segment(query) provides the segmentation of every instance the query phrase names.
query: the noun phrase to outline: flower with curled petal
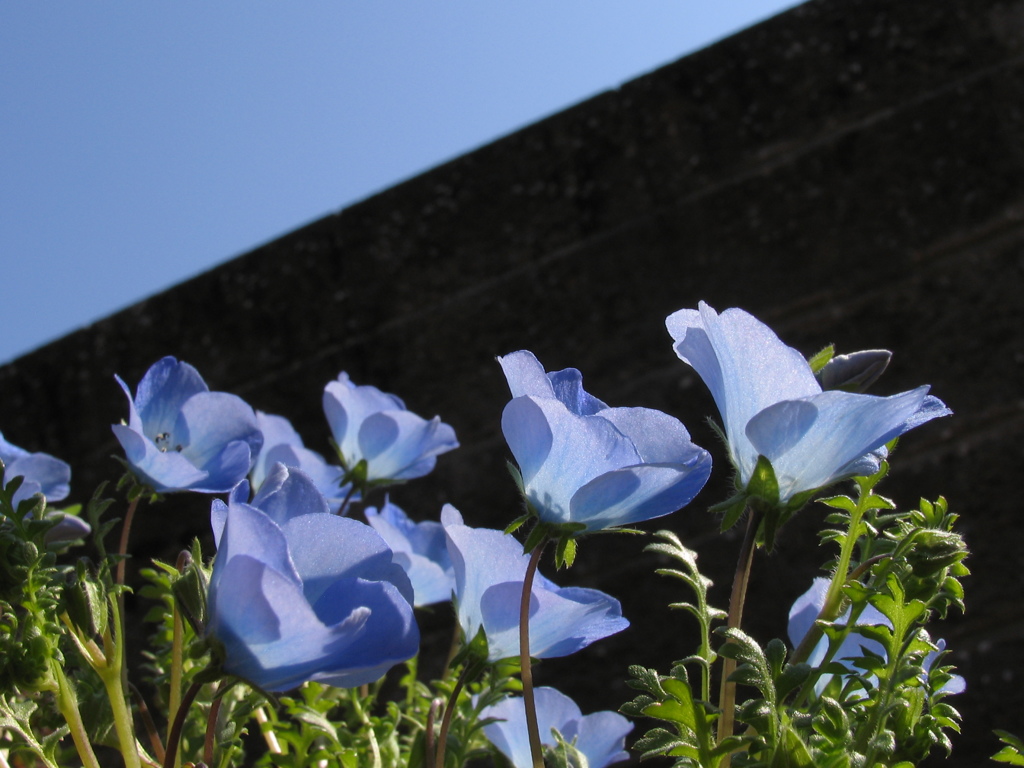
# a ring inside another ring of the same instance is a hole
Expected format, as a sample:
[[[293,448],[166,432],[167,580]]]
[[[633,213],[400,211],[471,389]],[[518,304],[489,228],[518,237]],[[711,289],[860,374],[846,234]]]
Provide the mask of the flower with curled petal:
[[[65,499],[69,495],[71,468],[67,463],[43,452],[30,452],[9,442],[0,434],[0,459],[4,466],[3,478],[5,484],[17,477],[23,478],[21,484],[11,500],[14,507],[38,493],[43,495],[48,503]],[[46,509],[44,517],[55,520],[56,524],[46,532],[45,538],[48,543],[66,542],[86,536],[91,530],[90,525],[77,516],[54,510]]]
[[[257,425],[263,435],[264,442],[250,473],[251,484],[258,491],[271,468],[278,462],[300,470],[309,476],[327,500],[332,513],[338,513],[345,497],[352,499],[347,492],[351,486],[342,486],[341,480],[343,473],[342,468],[328,463],[322,455],[305,447],[302,438],[287,419],[281,416],[269,414],[256,410]]]
[[[588,768],[598,768],[629,759],[629,755],[625,750],[625,738],[634,727],[628,720],[615,712],[603,711],[584,716],[574,701],[554,688],[541,687],[534,690],[537,717],[542,744],[553,749],[557,743],[552,731],[556,729],[564,741],[573,745],[586,759]],[[509,697],[481,711],[481,719],[496,719],[484,727],[484,733],[494,746],[506,756],[515,768],[532,768],[533,764],[527,732],[525,706],[521,697]]]
[[[468,642],[472,641],[482,627],[488,643],[488,660],[494,661],[519,655],[519,622],[521,598],[529,557],[515,537],[498,530],[467,527],[455,507],[445,505],[441,517],[454,570],[458,619]],[[598,590],[573,587],[561,588],[538,573],[533,583],[529,618],[530,656],[536,658],[551,658],[569,655],[600,639],[623,630],[630,624],[621,614],[621,606],[617,600]]]
[[[364,511],[367,521],[393,550],[395,561],[405,569],[412,583],[415,596],[414,605],[418,607],[450,600],[455,586],[454,571],[448,551],[443,525],[435,521],[414,522],[396,505],[387,500],[382,508],[368,507]]]
[[[220,392],[211,392],[195,368],[168,356],[155,363],[144,375],[133,398],[128,387],[120,377],[115,377],[129,399],[129,424],[111,425],[114,433],[124,449],[129,467],[139,480],[159,492],[191,490],[208,493],[222,493],[230,490],[247,475],[263,441],[253,409],[237,396]]]
[[[21,501],[30,497],[36,493],[41,493],[51,502],[65,499],[69,495],[71,468],[67,463],[48,454],[40,452],[29,452],[7,441],[0,432],[0,459],[5,467],[5,477],[8,482],[15,477],[23,477],[22,485],[13,497],[13,502],[15,506]]]
[[[243,503],[249,489],[244,481],[233,491],[227,504],[215,499],[210,513],[218,550],[209,587],[207,634],[220,644],[223,670],[268,691],[283,692],[310,680],[347,688],[377,681],[394,665],[410,658],[418,651],[419,633],[411,608],[412,587],[403,569],[393,561],[391,549],[367,524],[330,514],[327,503],[310,479],[300,472],[277,463],[250,504]]]
[[[669,415],[648,408],[611,408],[582,389],[582,374],[573,368],[547,374],[533,353],[521,351],[498,358],[514,398],[506,405],[502,415],[502,431],[520,469],[524,496],[542,521],[555,524],[574,524],[592,531],[639,522],[669,514],[689,503],[706,483],[711,469],[710,453],[692,443],[683,424]]]
[[[433,471],[437,455],[459,447],[454,430],[437,417],[427,420],[407,410],[402,399],[368,385],[356,386],[343,371],[336,380],[326,385],[323,397],[323,408],[345,470],[367,484],[382,484],[421,477]]]
[[[720,314],[702,301],[696,310],[682,309],[665,319],[677,356],[696,370],[710,390],[721,414],[730,458],[738,473],[738,486],[746,489],[762,456],[770,462],[778,487],[778,504],[799,506],[819,489],[849,477],[876,473],[886,443],[928,420],[952,413],[942,402],[929,394],[927,385],[888,398],[835,390],[823,391],[806,359],[796,350],[787,346],[765,325],[743,310],[731,308]]]

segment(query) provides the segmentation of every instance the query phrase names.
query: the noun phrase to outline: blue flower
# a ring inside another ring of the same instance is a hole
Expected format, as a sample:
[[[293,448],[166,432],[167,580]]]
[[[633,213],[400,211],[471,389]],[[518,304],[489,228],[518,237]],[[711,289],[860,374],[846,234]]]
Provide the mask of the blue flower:
[[[412,657],[418,650],[419,632],[412,612],[412,585],[383,540],[366,524],[329,514],[327,504],[311,480],[302,473],[279,464],[274,467],[250,505],[242,501],[249,493],[244,480],[231,495],[228,505],[215,499],[210,515],[218,548],[209,589],[207,634],[223,645],[225,671],[268,691],[283,692],[310,680],[340,687],[354,687],[378,680],[394,665]]]
[[[39,492],[50,502],[62,500],[69,495],[71,468],[67,463],[48,454],[40,452],[32,453],[8,442],[0,432],[0,459],[5,467],[5,482],[9,482],[15,477],[23,477],[22,484],[12,499],[15,507],[22,501]]]
[[[557,744],[551,729],[557,730],[564,740],[575,745],[576,749],[586,757],[589,768],[600,768],[630,758],[625,749],[625,738],[633,727],[627,719],[612,711],[603,711],[583,716],[578,706],[570,698],[553,688],[541,686],[534,691],[537,717],[542,744],[554,748]],[[498,718],[497,722],[484,726],[484,734],[510,761],[515,768],[532,768],[533,764],[527,732],[525,709],[522,697],[510,697],[481,711],[481,718]]]
[[[116,376],[129,401],[130,414],[128,424],[113,425],[112,429],[124,449],[131,469],[140,480],[158,492],[189,490],[208,493],[222,493],[230,490],[247,475],[263,441],[253,410],[242,399],[230,394],[210,391],[196,369],[169,356],[155,363],[140,381],[134,400],[125,382]]]
[[[8,483],[16,477],[22,477],[22,484],[12,497],[12,504],[15,508],[23,501],[38,493],[42,494],[48,503],[65,499],[69,495],[71,468],[67,463],[48,454],[40,452],[29,452],[8,442],[0,432],[0,460],[4,465],[4,483]],[[46,532],[45,539],[48,543],[66,542],[84,537],[91,531],[90,525],[79,517],[48,509],[43,517],[57,520],[56,525]]]
[[[446,505],[441,516],[448,542],[448,549],[454,569],[458,618],[467,641],[472,641],[482,626],[488,642],[488,660],[494,661],[519,655],[519,614],[524,581],[529,558],[515,538],[499,530],[471,528],[465,525],[459,512],[450,505]],[[537,573],[533,585],[530,612],[530,657],[549,658],[569,655],[600,639],[623,630],[630,624],[621,614],[621,607],[617,600],[598,590],[572,587],[561,588]]]
[[[720,315],[702,301],[697,310],[679,310],[665,320],[677,355],[696,370],[710,390],[722,417],[731,461],[738,471],[740,487],[747,488],[760,455],[771,461],[778,484],[780,505],[800,494],[813,491],[849,477],[877,472],[886,443],[928,420],[952,413],[940,400],[928,395],[928,386],[888,397],[823,390],[800,352],[783,344],[768,327],[741,309],[728,309]]]
[[[830,582],[827,578],[814,578],[811,588],[796,600],[790,610],[787,634],[795,647],[799,645],[814,624],[824,605]],[[887,654],[882,644],[852,630],[842,642],[832,658],[853,672],[855,668],[853,662],[869,653],[884,658]],[[868,604],[857,618],[854,626],[884,626],[891,629],[892,625],[888,618],[872,606]],[[806,660],[813,667],[817,667],[824,659],[828,649],[828,640],[823,636]],[[928,673],[945,648],[945,641],[939,638],[935,643],[936,649],[925,656],[922,665],[924,671]],[[954,674],[941,690],[944,694],[961,694],[966,688],[964,678]],[[815,692],[820,695],[833,676],[827,674],[819,677],[815,685]],[[839,624],[848,624],[850,613],[849,609],[837,620]],[[876,681],[873,675],[865,675],[869,682]]]
[[[690,502],[706,483],[712,466],[709,453],[692,443],[683,423],[659,411],[643,408],[611,408],[583,390],[581,373],[573,368],[547,374],[532,352],[521,351],[499,358],[513,397],[502,413],[502,431],[519,466],[525,496],[543,522],[585,524],[587,532],[633,523],[669,514]]]
[[[386,501],[380,511],[373,507],[363,510],[367,520],[393,551],[395,561],[404,568],[412,583],[415,597],[414,605],[418,607],[450,600],[455,586],[454,570],[448,551],[444,529],[439,522],[429,521],[414,523],[396,504]]]
[[[298,469],[310,477],[328,502],[332,513],[338,512],[350,486],[343,487],[341,483],[343,472],[341,467],[329,464],[322,455],[304,447],[302,439],[287,419],[281,416],[256,411],[257,426],[262,433],[264,442],[251,471],[250,476],[253,487],[258,490],[264,481],[270,468],[279,462],[287,466]]]
[[[432,471],[436,463],[436,456],[459,446],[454,431],[436,416],[429,421],[407,410],[401,399],[371,386],[356,386],[343,371],[336,380],[326,385],[323,397],[323,408],[346,470],[353,471],[361,462],[366,461],[366,482],[402,481],[420,477]]]

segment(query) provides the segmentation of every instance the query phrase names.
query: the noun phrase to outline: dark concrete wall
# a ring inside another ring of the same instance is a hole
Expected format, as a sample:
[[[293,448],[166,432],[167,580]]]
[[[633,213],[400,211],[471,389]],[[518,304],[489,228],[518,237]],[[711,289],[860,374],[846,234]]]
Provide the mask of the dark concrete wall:
[[[966,719],[951,765],[977,765],[998,747],[989,732],[994,725],[1024,733],[1024,523],[1016,496],[1021,475],[1024,247],[1024,2],[813,0],[806,5],[496,142],[228,263],[0,368],[0,427],[16,444],[57,454],[75,465],[74,493],[84,499],[98,479],[117,473],[109,424],[127,415],[114,372],[134,383],[153,360],[170,353],[195,364],[213,388],[236,392],[258,408],[290,417],[312,447],[327,447],[319,392],[339,371],[399,394],[420,414],[439,413],[457,429],[463,448],[441,459],[436,474],[393,494],[416,517],[436,516],[442,501],[455,502],[472,524],[502,526],[518,510],[498,421],[507,393],[494,355],[530,347],[549,368],[578,366],[590,391],[612,404],[653,406],[680,416],[719,459],[717,479],[692,507],[662,521],[699,549],[724,605],[737,542],[719,537],[706,507],[722,498],[728,475],[721,449],[702,420],[714,408],[701,382],[673,356],[663,318],[704,298],[715,307],[744,306],[807,354],[832,341],[842,350],[884,346],[896,351],[895,363],[875,391],[888,394],[928,382],[957,415],[923,427],[903,442],[884,490],[904,505],[946,494],[973,549],[967,613],[942,629],[970,687],[955,703]],[[629,693],[587,677],[596,661],[616,675],[629,660],[663,665],[688,653],[692,632],[682,615],[665,619],[661,606],[681,593],[651,574],[654,563],[637,539],[601,537],[586,542],[570,579],[618,594],[635,627],[573,659],[544,663],[538,675],[587,700],[584,709],[617,706]],[[830,553],[817,547],[814,531],[822,510],[808,507],[787,530],[777,553],[756,561],[750,629],[762,639],[784,632],[785,611]],[[174,549],[203,527],[206,502],[182,498],[145,513],[138,539],[143,553]]]

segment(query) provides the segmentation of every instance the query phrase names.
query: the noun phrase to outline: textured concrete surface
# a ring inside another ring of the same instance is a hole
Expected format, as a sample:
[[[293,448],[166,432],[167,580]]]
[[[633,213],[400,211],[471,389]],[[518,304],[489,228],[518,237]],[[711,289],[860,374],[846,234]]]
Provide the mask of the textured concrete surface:
[[[702,384],[672,353],[663,318],[704,298],[719,309],[739,305],[764,319],[787,341],[808,354],[832,341],[842,350],[887,346],[897,356],[875,391],[886,395],[927,382],[957,413],[906,438],[883,490],[903,505],[944,494],[958,513],[972,550],[967,613],[941,629],[969,685],[956,701],[965,725],[949,765],[974,766],[996,750],[992,726],[1024,733],[1024,523],[1016,496],[1021,475],[1024,249],[1024,2],[957,0],[933,3],[880,0],[813,0],[803,6],[343,210],[0,368],[0,428],[16,444],[57,454],[75,465],[74,492],[83,501],[99,479],[117,474],[110,424],[127,415],[114,373],[133,383],[156,358],[171,353],[196,365],[213,388],[239,393],[255,407],[290,417],[311,447],[327,449],[319,392],[340,371],[398,394],[423,415],[440,414],[457,429],[463,448],[441,460],[434,476],[395,491],[394,498],[416,517],[435,516],[444,500],[456,504],[472,524],[503,526],[518,510],[498,421],[508,392],[493,356],[528,347],[550,368],[579,367],[591,392],[614,405],[646,405],[678,415],[719,460],[716,482],[691,507],[661,522],[698,548],[724,605],[738,541],[716,537],[707,506],[721,499],[729,475],[720,446],[702,419],[714,409]],[[693,631],[681,615],[665,620],[662,606],[682,595],[656,575],[639,538],[599,537],[583,544],[578,567],[567,578],[618,594],[634,627],[575,658],[545,663],[537,674],[585,701],[584,708],[615,707],[630,695],[622,686],[591,678],[594,665],[617,675],[629,661],[662,666],[688,653]],[[778,552],[757,559],[749,629],[763,641],[784,631],[785,611],[830,553],[817,547],[814,531],[822,510],[808,507],[785,532]],[[136,534],[142,555],[173,551],[205,527],[206,500],[181,498],[144,514]],[[447,633],[444,615],[427,619],[439,637]]]

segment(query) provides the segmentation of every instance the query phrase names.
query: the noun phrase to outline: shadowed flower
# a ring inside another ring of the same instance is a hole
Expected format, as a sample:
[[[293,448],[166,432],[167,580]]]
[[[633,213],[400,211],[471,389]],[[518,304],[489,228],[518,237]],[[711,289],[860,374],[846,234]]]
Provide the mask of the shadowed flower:
[[[612,711],[603,711],[584,716],[574,701],[554,688],[541,687],[534,690],[537,717],[542,744],[553,749],[557,743],[551,729],[557,730],[565,742],[572,743],[586,759],[589,768],[598,768],[629,759],[629,755],[625,750],[625,738],[634,727],[627,719]],[[481,718],[495,718],[499,721],[484,726],[484,733],[494,746],[506,756],[515,768],[532,768],[533,764],[527,732],[525,709],[522,697],[510,697],[481,711]]]
[[[8,483],[16,477],[22,477],[22,484],[12,497],[12,504],[15,508],[23,501],[38,493],[42,494],[48,503],[65,499],[69,495],[71,468],[67,463],[48,454],[40,452],[30,452],[8,442],[0,432],[0,460],[4,465],[4,484]],[[90,525],[79,517],[54,510],[47,509],[43,517],[57,520],[56,525],[47,531],[45,537],[47,543],[65,542],[84,537],[91,531]]]
[[[483,627],[488,643],[488,660],[494,661],[519,655],[519,614],[525,576],[529,559],[514,536],[493,529],[471,528],[465,525],[459,512],[450,505],[445,505],[441,517],[454,570],[458,619],[469,643]],[[561,588],[538,573],[534,579],[530,609],[530,656],[537,658],[552,658],[571,654],[598,640],[623,630],[630,624],[622,615],[619,602],[605,593],[592,589],[571,587]]]
[[[450,600],[455,586],[454,571],[448,551],[443,525],[435,521],[414,522],[396,505],[387,500],[379,512],[375,507],[365,508],[364,513],[368,522],[394,551],[394,560],[405,569],[412,583],[415,597],[414,605],[418,607]]]
[[[814,624],[824,605],[830,582],[827,578],[814,578],[811,588],[796,600],[790,610],[787,634],[794,647],[798,646]],[[855,631],[851,631],[842,642],[832,658],[853,672],[855,668],[853,662],[869,653],[882,658],[886,658],[886,650],[880,642],[863,636]],[[874,625],[892,628],[892,622],[873,606],[867,605],[855,621],[855,626],[869,626]],[[819,666],[824,659],[828,649],[828,640],[823,636],[806,660],[813,667]],[[942,687],[942,692],[948,694],[962,693],[966,687],[964,677],[953,675]],[[934,642],[938,650],[927,653],[921,666],[927,674],[945,648],[945,641],[941,639]],[[819,677],[814,690],[819,696],[833,676],[826,674]],[[847,625],[851,611],[847,609],[837,623]],[[866,678],[873,683],[877,680],[873,675]]]
[[[583,390],[581,373],[573,368],[547,374],[532,352],[520,351],[498,358],[513,396],[502,413],[502,430],[519,467],[525,496],[542,521],[553,523],[577,523],[592,531],[638,522],[669,514],[689,503],[705,484],[712,467],[709,453],[692,443],[683,423],[657,410],[642,408],[612,408]]]
[[[356,386],[343,371],[336,380],[326,385],[323,397],[323,408],[346,470],[352,472],[365,460],[365,480],[370,483],[384,481],[403,481],[423,476],[432,471],[436,463],[436,456],[459,446],[454,431],[436,416],[429,421],[407,410],[401,399],[369,385]]]
[[[289,467],[296,468],[307,474],[327,500],[332,513],[338,513],[348,488],[341,485],[342,468],[328,463],[321,454],[305,448],[301,437],[286,418],[256,410],[257,425],[263,435],[264,442],[250,474],[252,485],[257,490],[261,487],[270,468],[279,462]]]
[[[760,455],[771,463],[778,485],[779,503],[783,505],[795,496],[814,491],[851,476],[876,473],[886,443],[928,420],[952,413],[939,399],[928,395],[928,386],[888,397],[823,390],[800,352],[783,344],[767,326],[740,309],[728,309],[720,315],[702,301],[697,310],[678,310],[665,320],[678,357],[695,369],[710,390],[721,413],[731,461],[738,471],[741,488],[747,488]]]
[[[114,433],[124,449],[128,463],[138,479],[158,492],[190,490],[208,493],[222,493],[230,490],[247,475],[263,441],[252,408],[234,394],[211,392],[194,367],[168,356],[155,363],[140,381],[134,400],[128,387],[120,377],[115,377],[128,398],[130,411],[128,424],[111,425]]]
[[[9,482],[15,477],[23,477],[22,485],[14,495],[13,503],[16,507],[19,502],[30,497],[36,493],[42,493],[49,502],[63,500],[69,494],[71,469],[67,463],[48,454],[40,452],[32,453],[8,442],[0,432],[0,459],[5,467],[5,482]]]
[[[268,691],[283,692],[310,680],[345,688],[371,683],[384,675],[392,666],[412,657],[418,650],[419,632],[413,616],[411,584],[384,541],[368,525],[328,513],[328,505],[308,476],[279,464],[274,467],[250,505],[240,500],[249,494],[244,480],[232,494],[228,504],[215,500],[210,514],[218,549],[210,584],[207,632],[224,646],[224,670]]]

